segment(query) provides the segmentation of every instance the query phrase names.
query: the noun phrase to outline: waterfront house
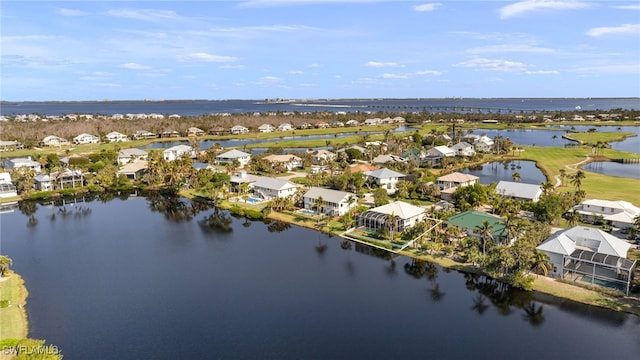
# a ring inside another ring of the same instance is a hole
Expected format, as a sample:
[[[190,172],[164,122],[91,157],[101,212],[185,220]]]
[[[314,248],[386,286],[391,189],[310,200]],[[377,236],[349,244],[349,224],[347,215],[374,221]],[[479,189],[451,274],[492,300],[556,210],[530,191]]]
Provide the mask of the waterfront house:
[[[170,129],[164,129],[160,134],[159,132],[159,137],[161,138],[180,137],[180,133],[177,131]]]
[[[63,138],[53,135],[49,135],[43,139],[42,144],[44,146],[65,146],[70,144],[69,141]]]
[[[111,143],[114,142],[124,142],[128,141],[127,135],[114,131],[105,135],[106,140]]]
[[[369,231],[375,231],[381,228],[386,228],[397,232],[401,232],[412,227],[417,223],[421,221],[427,216],[424,208],[401,201],[396,201],[381,206],[370,209],[360,214],[357,219],[358,227],[362,227]]]
[[[205,130],[204,132],[202,129],[195,127],[189,127],[187,130],[187,136],[201,136],[205,134]]]
[[[53,172],[50,174],[42,174],[34,177],[34,188],[41,191],[56,190],[61,190],[63,189],[80,187],[84,186],[84,177],[81,170],[76,170],[66,169],[60,172]]]
[[[451,149],[452,150],[459,156],[465,156],[467,157],[474,156],[476,153],[473,146],[470,144],[466,142],[462,141],[452,146]]]
[[[0,152],[11,151],[24,148],[23,144],[17,141],[1,141],[0,139]]]
[[[437,178],[437,185],[443,190],[455,188],[465,186],[473,185],[479,181],[479,177],[472,175],[458,172],[454,172]]]
[[[275,129],[275,127],[270,124],[263,124],[258,127],[258,131],[262,133],[266,133],[273,132]]]
[[[231,191],[238,192],[240,188],[240,185],[246,183],[251,188],[256,181],[261,178],[261,176],[250,174],[243,170],[242,170],[235,174],[230,177],[230,181]]]
[[[367,126],[374,126],[378,125],[382,123],[382,120],[379,118],[368,118],[367,120],[366,118],[363,124]]]
[[[443,146],[436,146],[428,150],[427,151],[428,155],[430,155],[436,157],[452,157],[456,155],[456,152],[450,148],[446,146],[442,145]]]
[[[134,148],[124,149],[118,152],[118,164],[123,165],[136,160],[147,160],[148,156],[148,153],[140,149]]]
[[[494,141],[490,138],[484,135],[483,135],[474,141],[474,146],[477,151],[484,152],[491,152],[493,149],[494,145]]]
[[[402,179],[406,177],[406,175],[386,168],[381,168],[373,171],[363,172],[367,177],[367,181],[370,183],[375,183],[380,187],[385,189],[389,193],[395,193],[397,183]]]
[[[313,125],[309,123],[305,122],[306,123],[302,123],[297,126],[298,129],[309,129],[313,128]]]
[[[322,149],[311,152],[313,153],[312,154],[312,159],[314,164],[325,164],[328,162],[332,161],[336,158],[336,154],[330,151]]]
[[[318,211],[322,210],[323,213],[330,216],[341,216],[348,212],[352,208],[357,205],[357,197],[354,193],[316,187],[311,187],[303,196],[303,205],[305,209]],[[322,199],[322,209],[317,208],[319,207],[318,199]]]
[[[48,174],[41,174],[34,177],[34,189],[40,191],[47,191],[54,190],[54,183],[52,177]]]
[[[209,130],[209,134],[214,135],[224,135],[229,131],[223,127],[221,127],[217,126],[219,127],[214,127],[210,129]]]
[[[287,123],[281,123],[277,128],[278,131],[291,131],[293,130],[293,126],[291,124]]]
[[[420,164],[424,162],[428,155],[428,153],[424,150],[423,149],[414,147],[415,148],[408,149],[402,152],[401,155],[402,158],[415,162],[416,164]]]
[[[640,215],[640,209],[627,201],[614,201],[594,199],[588,199],[573,208],[580,214],[583,222],[594,223],[601,220],[614,227],[622,229],[630,228],[634,226],[634,219]]]
[[[231,150],[216,156],[216,162],[219,164],[224,164],[233,163],[235,159],[238,161],[240,167],[244,167],[249,162],[251,158],[251,154],[235,149]]]
[[[254,195],[262,199],[269,200],[276,198],[281,198],[294,195],[300,186],[287,180],[269,177],[259,177],[252,185]]]
[[[235,135],[240,134],[245,134],[249,132],[249,129],[243,126],[239,125],[234,125],[236,126],[231,127],[229,131],[230,133]]]
[[[540,198],[543,192],[540,185],[522,183],[518,182],[500,181],[497,185],[495,189],[495,193],[500,196],[504,198],[509,198],[522,201],[526,201],[537,202]]]
[[[6,198],[13,197],[17,196],[17,191],[15,186],[12,181],[10,174],[6,172],[2,172],[0,175],[0,198]]]
[[[330,126],[327,122],[321,121],[320,121],[315,124],[316,129],[317,128],[322,129],[329,128]]]
[[[148,162],[145,160],[135,160],[125,164],[117,171],[116,175],[123,175],[127,177],[132,180],[138,180],[142,178],[148,169]]]
[[[40,173],[42,169],[42,165],[40,162],[32,160],[31,156],[24,158],[18,158],[8,159],[7,164],[8,168],[14,169],[21,169],[32,170],[37,173]]]
[[[303,164],[302,163],[302,159],[294,155],[290,154],[283,155],[270,155],[263,158],[272,164],[272,166],[276,164],[281,164],[289,171],[297,168],[301,168]]]
[[[492,229],[491,234],[495,243],[503,243],[507,240],[508,234],[506,227],[503,222],[502,218],[498,216],[478,211],[473,210],[471,211],[466,211],[452,216],[446,220],[445,225],[448,226],[456,226],[460,229],[461,233],[464,233],[468,236],[479,238],[481,238],[480,229],[482,226],[484,221],[486,221]]]
[[[553,267],[549,272],[550,276],[585,282],[592,285],[608,285],[621,288],[628,294],[631,279],[636,265],[636,260],[627,259],[628,250],[633,246],[627,242],[599,229],[582,226],[578,226],[558,231],[536,248],[546,254]]]
[[[163,151],[163,156],[166,161],[171,161],[185,157],[190,157],[195,156],[195,151],[190,145],[178,145],[168,148]]]
[[[132,138],[136,140],[145,139],[155,138],[158,136],[157,135],[148,131],[144,130],[138,130],[132,134]]]
[[[360,124],[357,120],[353,119],[346,121],[345,125],[351,127],[359,126]]]
[[[397,163],[406,163],[407,161],[406,159],[400,156],[395,155],[391,154],[381,154],[372,159],[372,164],[381,165],[388,164],[388,163],[392,164]]]
[[[100,140],[100,138],[94,135],[84,133],[77,135],[73,140],[73,144],[83,144],[98,143]]]

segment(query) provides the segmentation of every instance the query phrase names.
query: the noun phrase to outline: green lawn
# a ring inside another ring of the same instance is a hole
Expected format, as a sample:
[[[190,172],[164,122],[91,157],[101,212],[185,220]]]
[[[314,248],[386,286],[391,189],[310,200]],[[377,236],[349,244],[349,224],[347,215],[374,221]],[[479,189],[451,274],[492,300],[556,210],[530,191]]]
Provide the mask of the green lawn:
[[[581,141],[586,144],[597,144],[598,142],[602,142],[607,143],[617,141],[621,141],[630,136],[635,136],[635,134],[631,132],[596,132],[591,133],[587,132],[573,133],[568,134],[567,136],[573,139]]]
[[[24,285],[23,279],[17,274],[11,273],[11,277],[0,282],[0,300],[9,300],[9,306],[5,308],[0,308],[0,340],[8,338],[22,339],[27,337],[28,325],[25,312],[24,307],[28,293]]]

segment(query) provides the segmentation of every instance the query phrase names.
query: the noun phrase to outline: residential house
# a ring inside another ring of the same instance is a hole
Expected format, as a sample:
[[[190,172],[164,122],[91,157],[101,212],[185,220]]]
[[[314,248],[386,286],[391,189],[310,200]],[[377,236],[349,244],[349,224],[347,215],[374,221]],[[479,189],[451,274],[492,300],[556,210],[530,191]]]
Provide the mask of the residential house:
[[[125,164],[117,171],[117,175],[123,175],[127,177],[132,180],[137,180],[142,179],[144,175],[148,169],[148,164],[147,160],[134,160],[136,161],[129,162]]]
[[[228,131],[227,129],[217,126],[219,127],[214,127],[210,129],[209,130],[209,134],[214,135],[225,135]]]
[[[378,125],[382,123],[382,120],[379,118],[369,118],[364,121],[364,125],[369,126],[374,126]]]
[[[477,151],[484,152],[490,152],[493,150],[494,146],[494,141],[490,138],[484,135],[483,135],[478,138],[478,139],[474,141],[474,146]]]
[[[277,128],[278,131],[292,131],[294,129],[292,125],[288,123],[281,123]]]
[[[345,123],[340,121],[336,121],[331,123],[331,127],[337,128],[338,127],[344,127],[345,125]]]
[[[128,141],[128,137],[124,134],[117,132],[113,131],[105,135],[106,140],[111,143],[114,142],[124,142]]]
[[[367,177],[368,182],[377,184],[380,187],[385,189],[389,193],[395,193],[397,183],[407,175],[386,168],[382,168],[377,170],[367,172],[363,172]]]
[[[377,156],[371,161],[373,164],[382,165],[389,163],[406,163],[407,161],[406,159],[400,156],[395,155],[391,154],[382,154]]]
[[[330,151],[322,149],[314,151],[313,151],[312,155],[313,163],[316,164],[325,164],[328,162],[335,160],[336,156],[336,154]]]
[[[357,205],[357,196],[352,193],[316,187],[311,187],[303,196],[303,205],[305,209],[320,211],[330,216],[341,216],[347,213],[349,210]],[[322,199],[322,209],[318,208],[318,199]]]
[[[518,182],[500,181],[497,185],[495,189],[495,193],[504,198],[509,198],[522,201],[526,201],[537,202],[540,198],[543,192],[540,185],[522,183]]]
[[[17,141],[0,141],[0,152],[11,151],[24,148],[23,144]]]
[[[453,172],[453,173],[446,175],[437,178],[437,185],[443,190],[465,186],[473,185],[479,181],[479,177],[473,175],[457,172]]]
[[[17,191],[15,186],[12,181],[10,174],[6,172],[2,172],[0,175],[0,198],[6,198],[13,197],[17,196]]]
[[[328,128],[331,126],[326,122],[322,121],[315,123],[315,127],[321,129]]]
[[[100,138],[94,135],[89,134],[85,133],[82,133],[74,138],[73,141],[74,144],[83,144],[98,143],[100,140]]]
[[[34,177],[34,189],[40,191],[49,191],[54,190],[54,182],[52,177],[48,174],[41,174]]]
[[[53,135],[49,135],[43,139],[42,144],[45,146],[65,146],[70,144],[69,141],[63,138]]]
[[[273,165],[278,164],[278,163],[283,164],[285,168],[289,171],[298,168],[302,168],[303,164],[302,159],[297,156],[290,154],[283,155],[268,155],[263,158],[268,161]]]
[[[633,246],[627,242],[599,229],[581,226],[577,226],[555,233],[536,248],[546,254],[553,267],[549,272],[549,276],[578,280],[595,285],[609,285],[623,289],[628,294],[633,273],[636,267],[637,262],[627,258],[628,250]]]
[[[185,157],[190,157],[195,156],[196,152],[191,146],[187,145],[177,145],[172,147],[168,148],[163,151],[163,156],[166,161],[171,161],[179,159]]]
[[[251,154],[235,149],[231,150],[216,156],[216,162],[219,164],[224,164],[233,163],[236,159],[238,162],[240,167],[247,165],[251,158]]]
[[[145,139],[155,138],[158,136],[157,135],[148,131],[144,130],[137,130],[133,135],[132,133],[132,138],[136,140]]]
[[[177,131],[170,129],[164,129],[159,135],[160,139],[161,138],[180,137],[180,133]]]
[[[241,185],[247,183],[250,189],[256,181],[261,178],[261,176],[250,174],[243,170],[235,174],[230,177],[230,181],[231,191],[239,192]]]
[[[189,127],[187,130],[187,136],[201,136],[205,134],[205,131],[196,127]]]
[[[367,210],[359,215],[357,221],[359,227],[363,227],[370,231],[375,231],[381,228],[386,228],[397,233],[401,232],[412,227],[417,223],[421,221],[427,216],[424,208],[401,201],[396,201],[384,205]]]
[[[148,156],[148,153],[142,150],[135,148],[131,148],[129,149],[123,149],[118,152],[118,164],[123,165],[136,160],[147,160]]]
[[[357,164],[353,164],[349,165],[349,172],[354,173],[362,172],[363,173],[369,172],[380,169],[380,167],[381,166],[358,163]]]
[[[480,228],[482,227],[485,220],[491,228],[491,233],[494,243],[503,243],[507,240],[508,234],[506,227],[502,219],[498,216],[478,211],[473,210],[463,212],[450,217],[445,222],[446,226],[457,226],[462,232],[472,237],[481,238]]]
[[[417,164],[422,164],[425,160],[427,158],[428,154],[424,149],[413,147],[415,148],[408,149],[402,152],[401,155],[402,158],[415,162]]]
[[[51,190],[57,190],[80,187],[84,186],[84,177],[81,170],[76,170],[66,169],[61,172],[54,172],[50,174],[42,174],[34,177],[34,186],[36,190],[44,191]]]
[[[23,169],[32,170],[39,174],[42,170],[42,165],[40,162],[32,160],[31,156],[24,158],[18,158],[8,159],[7,164],[8,168],[15,169]]]
[[[599,220],[604,220],[607,224],[617,228],[624,229],[633,227],[635,218],[640,215],[640,208],[626,201],[614,201],[594,199],[588,199],[573,208],[581,215],[582,220],[585,222],[595,223]]]
[[[297,126],[298,129],[309,129],[313,128],[313,125],[309,123],[305,123],[307,122],[303,123],[302,123]]]
[[[353,119],[346,121],[345,125],[351,127],[359,126],[360,124],[357,120]]]
[[[451,149],[452,150],[459,156],[465,156],[467,157],[474,156],[476,153],[474,149],[473,145],[470,144],[466,142],[462,141],[452,146]]]
[[[268,177],[259,177],[253,184],[253,193],[260,198],[267,200],[275,198],[281,198],[294,195],[300,186],[287,180]]]
[[[273,132],[275,129],[275,127],[270,124],[263,124],[258,127],[258,131],[262,133],[266,133]]]
[[[427,151],[428,155],[434,156],[445,157],[452,157],[456,155],[456,152],[450,148],[446,146],[442,145],[443,146],[436,146],[428,150]]]
[[[240,134],[245,134],[249,132],[249,129],[243,126],[239,125],[234,125],[236,126],[231,127],[229,131],[230,133],[235,135]]]

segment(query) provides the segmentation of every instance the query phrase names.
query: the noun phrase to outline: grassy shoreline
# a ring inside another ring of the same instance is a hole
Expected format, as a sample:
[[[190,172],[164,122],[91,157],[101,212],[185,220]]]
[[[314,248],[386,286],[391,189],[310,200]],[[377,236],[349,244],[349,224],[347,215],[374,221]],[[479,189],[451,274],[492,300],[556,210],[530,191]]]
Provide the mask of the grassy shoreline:
[[[18,339],[23,339],[27,338],[28,332],[28,322],[25,308],[28,291],[21,276],[14,272],[10,272],[10,276],[0,282],[0,300],[9,300],[9,307],[0,307],[0,340],[9,338]]]

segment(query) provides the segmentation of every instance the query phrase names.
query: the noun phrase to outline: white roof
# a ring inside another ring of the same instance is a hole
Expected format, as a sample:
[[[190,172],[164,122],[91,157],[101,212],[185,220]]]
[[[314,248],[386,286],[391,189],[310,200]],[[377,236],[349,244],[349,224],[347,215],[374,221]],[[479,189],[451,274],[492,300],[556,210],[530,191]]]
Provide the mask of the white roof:
[[[453,182],[458,183],[462,183],[479,179],[479,177],[470,174],[466,174],[458,172],[453,172],[453,173],[446,175],[437,178],[438,181]]]
[[[251,155],[249,154],[244,152],[236,149],[233,149],[222,154],[215,156],[218,158],[236,158],[247,157]]]
[[[373,212],[390,215],[392,214],[401,218],[402,219],[408,219],[422,214],[426,211],[424,208],[412,205],[408,203],[400,201],[397,201],[368,210]]]
[[[582,204],[587,205],[591,205],[597,207],[605,207],[609,208],[618,209],[634,214],[640,214],[640,208],[635,206],[629,202],[620,200],[618,201],[614,201],[595,199],[587,199],[582,202]]]
[[[10,174],[6,172],[2,172],[1,174],[0,172],[0,183],[10,183],[12,182]]]
[[[267,177],[261,177],[255,181],[253,185],[254,187],[258,187],[275,190],[280,190],[299,187],[299,185],[290,182],[290,181],[282,179]]]
[[[336,203],[339,203],[346,199],[350,196],[357,198],[355,194],[347,192],[321,188],[317,187],[311,187],[304,195],[305,198],[317,199],[318,197],[322,197],[324,201]]]
[[[610,255],[626,258],[628,250],[632,245],[627,242],[605,232],[599,229],[581,226],[577,226],[572,228],[564,230],[555,234],[536,248],[546,252],[569,255],[576,249],[584,249],[595,252]]]
[[[432,149],[434,149],[443,154],[447,154],[456,153],[452,149],[446,146],[436,146]]]
[[[528,199],[532,200],[536,198],[540,195],[542,191],[539,185],[523,183],[515,182],[504,181],[500,181],[496,186],[495,193],[501,195],[521,198]]]
[[[191,146],[182,144],[181,145],[177,145],[166,149],[165,152],[169,152],[173,151],[178,152],[189,152],[193,151],[193,148]]]
[[[364,172],[365,175],[381,179],[388,178],[401,177],[405,177],[406,175],[386,168],[382,168],[377,170],[372,171]]]
[[[142,156],[144,156],[148,155],[147,152],[137,148],[130,148],[128,149],[123,149],[119,151],[119,157]]]

